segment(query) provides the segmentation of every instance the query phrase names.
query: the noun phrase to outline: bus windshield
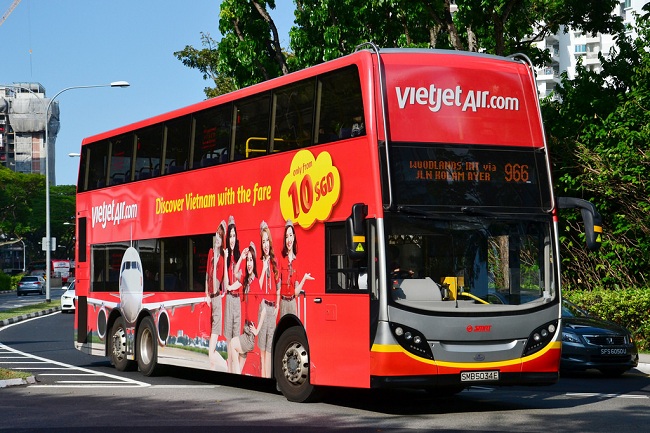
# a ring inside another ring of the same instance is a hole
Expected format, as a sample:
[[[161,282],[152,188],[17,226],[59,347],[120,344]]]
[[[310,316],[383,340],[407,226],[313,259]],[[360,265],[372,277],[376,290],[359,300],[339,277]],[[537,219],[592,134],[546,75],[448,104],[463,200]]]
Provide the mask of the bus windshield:
[[[386,233],[387,271],[391,303],[413,308],[431,310],[467,307],[486,309],[488,305],[499,305],[503,308],[524,308],[533,307],[555,298],[556,292],[552,268],[553,256],[551,245],[551,219],[547,216],[518,216],[467,215],[450,217],[392,214],[385,218]]]

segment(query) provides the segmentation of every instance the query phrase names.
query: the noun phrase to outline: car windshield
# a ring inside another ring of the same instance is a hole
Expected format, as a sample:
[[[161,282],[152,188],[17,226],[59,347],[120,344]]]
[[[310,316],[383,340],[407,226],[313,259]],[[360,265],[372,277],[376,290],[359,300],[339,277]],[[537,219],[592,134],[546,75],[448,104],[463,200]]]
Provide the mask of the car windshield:
[[[398,214],[386,216],[386,244],[389,283],[394,303],[407,305],[412,308],[434,309],[497,305],[501,308],[524,308],[553,299],[556,295],[552,252],[550,219],[546,216],[535,217],[480,215],[462,215],[447,219],[436,216]]]
[[[38,277],[23,277],[21,280],[21,282],[34,282],[38,281]]]
[[[582,318],[589,317],[589,314],[584,310],[583,310],[576,305],[572,303],[567,301],[563,301],[562,306],[562,317],[571,317]]]

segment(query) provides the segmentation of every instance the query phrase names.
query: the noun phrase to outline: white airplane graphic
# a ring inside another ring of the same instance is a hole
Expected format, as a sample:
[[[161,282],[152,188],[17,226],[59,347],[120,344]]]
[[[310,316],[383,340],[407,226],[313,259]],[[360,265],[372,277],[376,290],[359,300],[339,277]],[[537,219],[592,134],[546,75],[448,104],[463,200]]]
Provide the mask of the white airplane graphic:
[[[112,302],[88,297],[88,303],[101,310],[98,315],[98,336],[103,340],[106,334],[106,325],[108,317],[108,309],[118,308],[125,320],[127,327],[134,327],[139,316],[143,309],[149,310],[154,316],[158,332],[159,344],[164,345],[168,336],[170,320],[168,310],[169,308],[173,317],[175,307],[189,306],[193,308],[198,304],[206,302],[205,296],[172,300],[154,303],[143,303],[144,299],[154,295],[154,293],[144,294],[144,276],[142,263],[138,251],[133,247],[128,247],[123,256],[120,267],[119,282],[119,294],[112,294],[112,296],[119,297],[120,302]]]
[[[139,254],[135,248],[129,247],[125,252],[120,265],[119,288],[120,304],[122,312],[127,323],[135,323],[139,314],[142,309],[142,302],[145,297],[143,291],[144,278],[141,260]],[[152,295],[150,293],[147,297]]]

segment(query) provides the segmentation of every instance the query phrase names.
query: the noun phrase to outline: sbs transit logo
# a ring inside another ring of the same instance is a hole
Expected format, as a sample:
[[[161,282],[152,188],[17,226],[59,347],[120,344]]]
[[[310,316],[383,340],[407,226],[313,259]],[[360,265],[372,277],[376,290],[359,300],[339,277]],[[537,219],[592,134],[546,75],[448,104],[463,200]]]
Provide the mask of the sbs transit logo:
[[[520,102],[518,98],[509,96],[493,95],[489,90],[478,90],[474,89],[465,91],[460,85],[453,88],[437,88],[435,84],[430,84],[430,87],[395,87],[399,109],[403,109],[408,105],[412,106],[417,105],[428,106],[429,110],[434,113],[439,111],[445,107],[460,107],[463,112],[469,111],[476,112],[480,109],[492,109],[508,111],[518,111],[520,107]]]

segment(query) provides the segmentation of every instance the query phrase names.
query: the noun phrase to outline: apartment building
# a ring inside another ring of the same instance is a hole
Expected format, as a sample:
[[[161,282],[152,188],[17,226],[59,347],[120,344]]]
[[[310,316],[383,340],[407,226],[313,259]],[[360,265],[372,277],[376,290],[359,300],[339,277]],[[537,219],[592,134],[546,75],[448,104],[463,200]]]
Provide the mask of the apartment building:
[[[584,34],[581,32],[563,28],[559,33],[548,36],[545,40],[538,43],[538,47],[542,49],[548,49],[551,54],[551,62],[537,70],[538,89],[541,97],[546,97],[552,94],[556,87],[560,85],[560,76],[565,71],[571,80],[576,77],[576,67],[579,61],[589,70],[599,72],[602,66],[598,56],[601,52],[606,58],[615,44],[614,35],[599,33],[595,35]],[[635,24],[635,14],[642,14],[642,7],[650,0],[621,0],[618,6],[612,13],[622,17],[624,22],[628,26]],[[630,36],[634,36],[633,30],[629,30]]]

